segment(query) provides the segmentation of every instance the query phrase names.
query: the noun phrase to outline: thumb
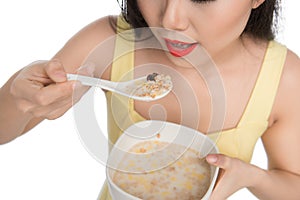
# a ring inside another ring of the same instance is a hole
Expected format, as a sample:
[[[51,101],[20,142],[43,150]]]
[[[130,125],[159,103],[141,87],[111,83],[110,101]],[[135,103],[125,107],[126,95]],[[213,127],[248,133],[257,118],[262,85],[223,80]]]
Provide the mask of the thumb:
[[[45,69],[46,73],[52,81],[56,82],[57,83],[63,82],[67,81],[66,74],[65,70],[62,63],[58,60],[56,59],[48,62],[46,67]]]
[[[206,156],[206,159],[209,164],[219,167],[223,169],[228,169],[230,168],[231,160],[230,158],[222,154],[210,154]]]

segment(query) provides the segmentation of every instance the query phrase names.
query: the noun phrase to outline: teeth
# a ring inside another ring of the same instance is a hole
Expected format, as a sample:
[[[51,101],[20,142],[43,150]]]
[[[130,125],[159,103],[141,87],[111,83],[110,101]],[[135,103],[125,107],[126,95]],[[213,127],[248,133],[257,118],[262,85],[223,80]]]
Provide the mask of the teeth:
[[[175,43],[171,43],[172,46],[176,48],[179,48],[184,49],[189,47],[193,44],[189,44]]]

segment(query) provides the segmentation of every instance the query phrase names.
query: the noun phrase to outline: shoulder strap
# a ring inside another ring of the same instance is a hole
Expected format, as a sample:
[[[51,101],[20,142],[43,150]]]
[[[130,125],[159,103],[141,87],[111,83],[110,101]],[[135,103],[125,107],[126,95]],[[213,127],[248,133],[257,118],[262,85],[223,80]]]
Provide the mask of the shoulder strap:
[[[130,25],[119,15],[117,23],[117,33],[115,42],[115,46],[114,59],[112,64],[111,75],[111,81],[121,81],[132,80],[134,76],[134,52],[135,48],[134,31],[130,27]],[[107,95],[110,99],[108,107],[108,112],[111,118],[108,122],[110,129],[114,132],[110,135],[116,140],[123,131],[127,127],[135,122],[143,120],[143,119],[139,114],[135,112],[134,107],[134,101],[127,97],[113,93],[107,92],[111,95]]]
[[[127,22],[126,22],[122,16],[119,16],[117,20],[117,33],[115,43],[115,45],[114,60],[112,64],[111,79],[113,81],[123,81],[132,79],[133,77],[134,55],[134,33]]]
[[[282,72],[286,57],[287,49],[286,47],[274,41],[270,41],[267,49],[261,69],[253,91],[245,111],[238,125],[238,127],[242,126],[248,123],[260,121],[267,121],[271,112],[281,77]]]

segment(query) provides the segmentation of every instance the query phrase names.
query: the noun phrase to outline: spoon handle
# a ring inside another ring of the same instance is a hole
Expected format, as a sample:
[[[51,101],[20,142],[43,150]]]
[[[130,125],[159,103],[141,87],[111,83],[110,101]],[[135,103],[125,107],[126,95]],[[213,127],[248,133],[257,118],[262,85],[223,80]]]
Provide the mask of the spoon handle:
[[[76,80],[82,82],[80,83],[87,86],[91,86],[100,87],[103,89],[111,91],[116,91],[117,83],[101,79],[97,78],[95,78],[87,76],[80,75],[74,74],[67,74],[67,79],[70,80]]]

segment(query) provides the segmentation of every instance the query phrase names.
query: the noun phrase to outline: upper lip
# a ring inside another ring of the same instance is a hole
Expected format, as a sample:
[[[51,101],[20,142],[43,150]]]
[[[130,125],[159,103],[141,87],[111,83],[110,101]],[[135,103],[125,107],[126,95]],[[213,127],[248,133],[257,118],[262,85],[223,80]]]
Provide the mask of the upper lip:
[[[165,41],[169,43],[176,44],[180,44],[185,45],[186,44],[187,45],[196,44],[196,42],[186,42],[173,39],[175,40],[167,38],[164,38]]]

